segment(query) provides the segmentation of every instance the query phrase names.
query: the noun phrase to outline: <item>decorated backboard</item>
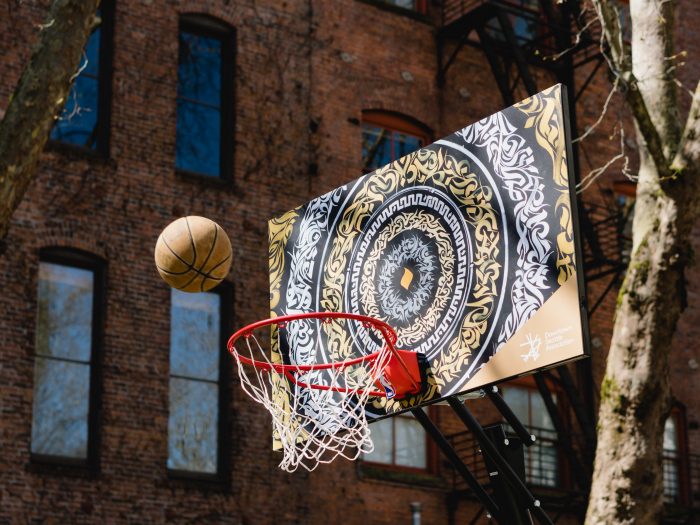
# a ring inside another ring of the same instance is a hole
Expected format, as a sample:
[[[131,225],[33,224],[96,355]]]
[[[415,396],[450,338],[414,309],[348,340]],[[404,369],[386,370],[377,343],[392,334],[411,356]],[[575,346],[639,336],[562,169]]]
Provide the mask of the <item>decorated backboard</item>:
[[[397,347],[423,353],[429,362],[427,391],[417,397],[400,400],[377,399],[367,410],[377,417],[576,359],[586,355],[584,293],[578,243],[574,186],[571,177],[568,123],[563,108],[564,90],[559,84],[317,198],[269,222],[271,316],[308,312],[348,312],[376,317],[394,327],[399,336]],[[379,343],[366,331],[348,329],[327,332],[314,360],[321,363],[374,352]],[[272,347],[286,360],[308,359],[303,323],[294,329],[299,333],[280,332]]]

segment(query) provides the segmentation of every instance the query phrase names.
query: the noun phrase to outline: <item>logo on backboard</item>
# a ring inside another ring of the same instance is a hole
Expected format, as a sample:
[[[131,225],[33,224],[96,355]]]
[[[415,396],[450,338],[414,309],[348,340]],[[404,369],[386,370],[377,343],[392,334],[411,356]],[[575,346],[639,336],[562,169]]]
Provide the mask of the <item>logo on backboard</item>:
[[[524,347],[528,347],[528,352],[525,354],[521,354],[522,359],[526,362],[530,360],[535,361],[539,358],[540,354],[541,339],[539,335],[533,336],[530,332],[527,336],[527,341],[519,346]]]

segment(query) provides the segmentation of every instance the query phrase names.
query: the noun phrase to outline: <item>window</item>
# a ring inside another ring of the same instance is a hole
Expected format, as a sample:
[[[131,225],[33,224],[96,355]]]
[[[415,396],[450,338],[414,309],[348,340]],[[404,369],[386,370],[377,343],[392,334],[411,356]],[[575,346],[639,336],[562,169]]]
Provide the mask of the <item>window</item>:
[[[95,460],[96,406],[97,402],[94,365],[101,331],[101,313],[98,307],[101,302],[101,268],[100,263],[81,253],[50,252],[43,255],[39,266],[36,333],[36,347],[31,445],[32,458],[80,464]]]
[[[426,129],[412,122],[408,119],[390,113],[371,111],[363,112],[362,137],[362,150],[363,172],[367,173],[375,170],[418,149],[427,144],[429,134]]]
[[[415,12],[421,14],[425,14],[426,10],[426,0],[378,0],[381,2],[393,6]]]
[[[213,20],[204,17],[190,16],[180,22],[177,100],[176,151],[175,161],[178,171],[222,179],[228,179],[232,168],[233,120],[233,70],[234,34],[232,30]]]
[[[374,449],[372,453],[364,455],[365,461],[424,470],[429,468],[428,460],[426,435],[421,425],[410,413],[404,413],[373,423],[370,428]]]
[[[172,289],[171,294],[170,368],[168,445],[168,470],[209,475],[215,475],[222,472],[220,448],[222,427],[221,414],[222,399],[221,378],[222,342],[222,295],[213,292],[192,294]]]
[[[524,448],[526,481],[534,485],[554,487],[560,484],[559,462],[557,450],[557,434],[544,402],[537,390],[521,386],[509,386],[503,390],[503,397],[518,418],[538,438],[534,445]],[[556,402],[556,395],[552,392],[552,396]]]
[[[663,477],[664,497],[665,503],[686,504],[689,499],[686,488],[687,482],[686,451],[684,445],[684,411],[681,405],[675,405],[665,424],[663,448]]]
[[[111,78],[113,2],[104,0],[97,12],[100,22],[93,30],[86,45],[78,74],[74,81],[62,113],[51,131],[50,139],[54,141],[101,152],[105,157],[108,152],[109,122],[111,91]]]

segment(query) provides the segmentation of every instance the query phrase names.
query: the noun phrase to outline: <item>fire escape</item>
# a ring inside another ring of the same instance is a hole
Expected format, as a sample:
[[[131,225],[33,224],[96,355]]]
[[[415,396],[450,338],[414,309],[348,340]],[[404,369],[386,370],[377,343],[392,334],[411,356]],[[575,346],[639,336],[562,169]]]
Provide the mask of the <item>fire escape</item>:
[[[600,52],[599,26],[592,21],[594,13],[582,11],[579,2],[571,0],[560,4],[553,0],[442,0],[440,26],[437,32],[438,84],[442,88],[449,79],[450,70],[463,50],[470,47],[479,50],[487,60],[505,107],[538,92],[540,88],[559,82],[567,86],[572,134],[577,137],[576,104],[595,76],[604,70],[604,59]],[[554,427],[555,435],[543,440],[542,444],[529,450],[529,457],[552,453],[546,446],[556,447],[558,456],[566,459],[566,490],[548,490],[543,497],[544,504],[558,518],[564,511],[577,514],[582,520],[590,484],[595,446],[594,387],[589,359],[576,363],[576,374],[567,366],[536,374],[535,380]],[[625,218],[617,207],[585,203],[579,198],[578,207],[587,282],[606,279],[598,296],[589,298],[589,313],[596,309],[608,292],[614,288],[625,266],[623,258]],[[479,475],[485,473],[483,462],[478,456],[475,446],[466,433],[451,436],[453,446],[459,451],[467,465],[471,465]],[[572,410],[574,425],[565,425],[548,384],[565,394],[567,404]],[[457,484],[447,504],[453,520],[461,498],[469,497],[469,490]],[[575,176],[579,177],[579,150],[574,143],[574,158]],[[542,486],[542,480],[529,480],[532,484]],[[481,517],[481,513],[473,517],[472,523],[476,523]]]

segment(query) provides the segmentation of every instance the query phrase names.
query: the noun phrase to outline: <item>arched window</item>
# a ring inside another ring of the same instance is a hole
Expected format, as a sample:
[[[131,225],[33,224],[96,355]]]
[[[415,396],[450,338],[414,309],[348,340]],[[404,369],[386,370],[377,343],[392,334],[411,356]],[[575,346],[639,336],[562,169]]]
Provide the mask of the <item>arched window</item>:
[[[409,117],[394,113],[382,111],[369,110],[363,112],[362,129],[362,150],[363,172],[368,173],[410,153],[428,144],[430,140],[430,133],[428,129]]]
[[[231,177],[232,168],[234,117],[233,112],[235,33],[233,29],[218,21],[202,15],[186,15],[180,19],[177,98],[177,121],[175,166],[179,172],[227,180]]]
[[[113,38],[114,0],[102,0],[97,12],[99,22],[93,30],[86,44],[78,75],[74,81],[62,112],[52,130],[50,136],[51,140],[76,147],[99,151],[104,156],[108,156],[111,97],[111,81]]]

